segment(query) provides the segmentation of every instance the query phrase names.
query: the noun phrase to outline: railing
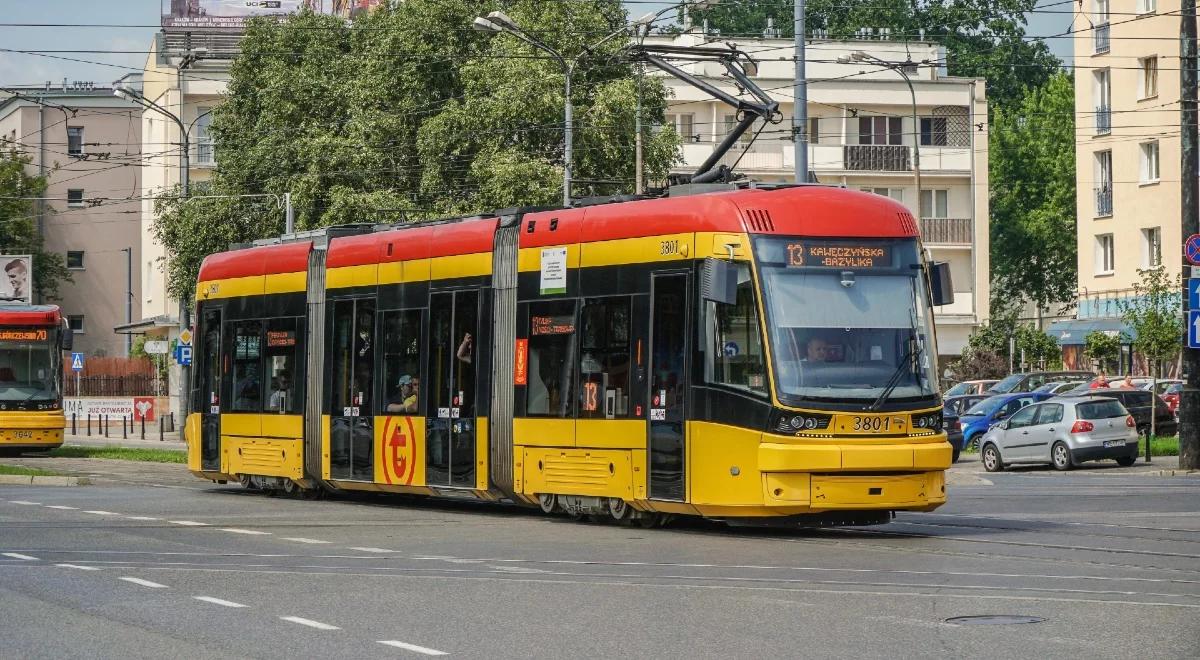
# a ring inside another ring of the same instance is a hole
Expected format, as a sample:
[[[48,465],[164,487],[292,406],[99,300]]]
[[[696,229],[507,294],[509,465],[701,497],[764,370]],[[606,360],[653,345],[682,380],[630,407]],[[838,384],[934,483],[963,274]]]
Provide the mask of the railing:
[[[85,396],[112,397],[165,395],[168,391],[168,378],[142,375],[112,376],[83,376],[78,379],[78,388],[76,377],[67,374],[64,378],[64,395],[70,397]]]
[[[1097,54],[1110,52],[1110,23],[1106,22],[1095,25],[1094,30],[1094,40],[1093,38],[1094,52]]]
[[[732,166],[737,162],[737,168],[742,170],[777,169],[784,169],[784,151],[785,143],[777,141],[767,141],[757,140],[747,147],[744,143],[737,144],[720,160],[720,164]],[[792,143],[788,142],[786,146],[790,149]]]
[[[191,166],[196,167],[212,167],[216,165],[214,150],[214,142],[211,140],[204,140],[196,143],[193,150]]]
[[[910,147],[899,145],[845,145],[843,148],[845,169],[852,171],[911,171]]]
[[[921,218],[920,223],[921,234],[925,243],[940,244],[971,245],[973,233],[972,221],[968,218]]]
[[[1107,216],[1111,216],[1113,212],[1113,203],[1111,186],[1095,187],[1096,211],[1096,217]]]
[[[1097,106],[1095,112],[1095,126],[1097,135],[1111,133],[1111,108],[1108,106]]]

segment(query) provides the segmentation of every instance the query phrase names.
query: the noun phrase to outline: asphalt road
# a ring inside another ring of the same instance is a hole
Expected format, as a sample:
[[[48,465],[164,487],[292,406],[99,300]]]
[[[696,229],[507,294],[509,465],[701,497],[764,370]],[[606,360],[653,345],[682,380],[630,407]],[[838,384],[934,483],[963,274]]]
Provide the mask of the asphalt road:
[[[361,657],[414,658],[439,654],[478,658],[983,657],[1196,658],[1200,647],[1200,476],[1167,477],[1105,471],[1063,474],[1038,469],[980,477],[956,467],[948,504],[933,514],[904,514],[887,526],[858,529],[766,531],[728,528],[714,523],[684,523],[652,530],[567,520],[501,506],[374,496],[313,501],[271,497],[158,471],[144,482],[124,478],[85,487],[0,487],[0,657]],[[1033,616],[1044,622],[1012,625],[955,625],[945,619],[980,615]]]

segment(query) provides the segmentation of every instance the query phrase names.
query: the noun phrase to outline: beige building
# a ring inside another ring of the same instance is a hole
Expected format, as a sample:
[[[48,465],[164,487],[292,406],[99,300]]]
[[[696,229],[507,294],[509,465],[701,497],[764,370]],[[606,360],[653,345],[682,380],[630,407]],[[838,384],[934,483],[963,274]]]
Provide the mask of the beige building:
[[[133,104],[115,97],[108,85],[66,81],[33,88],[9,88],[11,92],[0,92],[0,149],[15,146],[31,157],[30,173],[49,177],[45,199],[37,202],[37,222],[47,251],[62,255],[74,281],[60,286],[60,305],[75,331],[74,350],[93,357],[126,355],[127,337],[114,332],[114,327],[140,317],[142,241],[141,235],[142,155],[141,113]]]
[[[837,59],[861,51],[888,62],[945,62],[945,51],[937,44],[873,40],[837,41],[813,39],[806,45],[806,72],[808,77],[809,165],[817,181],[887,195],[907,205],[919,219],[924,240],[932,259],[950,262],[955,292],[955,303],[935,310],[940,355],[958,356],[972,331],[989,315],[989,230],[987,129],[988,117],[984,80],[948,77],[940,66],[913,66],[905,69],[912,81],[913,93],[897,71],[867,63],[838,63]],[[754,80],[780,104],[783,122],[766,126],[754,142],[748,134],[722,162],[753,179],[765,181],[794,181],[795,162],[791,128],[794,74],[791,39],[732,40],[740,48],[760,62]],[[666,81],[672,93],[667,119],[684,138],[683,160],[676,172],[694,172],[736,123],[734,109],[681,81],[671,77]],[[676,36],[647,37],[646,45],[721,46],[731,40],[691,32]],[[680,67],[733,94],[739,93],[718,63],[699,63]],[[913,154],[920,147],[921,190],[919,198],[913,168]],[[915,93],[917,122],[912,119]]]
[[[1050,331],[1060,341],[1069,367],[1081,363],[1080,347],[1089,331],[1098,330],[1114,334],[1124,330],[1119,303],[1130,297],[1140,269],[1163,266],[1175,277],[1180,271],[1177,248],[1182,242],[1180,225],[1179,52],[1179,3],[1171,0],[1105,0],[1092,2],[1089,16],[1093,29],[1080,31],[1074,40],[1075,73],[1078,282],[1077,320],[1054,323]]]

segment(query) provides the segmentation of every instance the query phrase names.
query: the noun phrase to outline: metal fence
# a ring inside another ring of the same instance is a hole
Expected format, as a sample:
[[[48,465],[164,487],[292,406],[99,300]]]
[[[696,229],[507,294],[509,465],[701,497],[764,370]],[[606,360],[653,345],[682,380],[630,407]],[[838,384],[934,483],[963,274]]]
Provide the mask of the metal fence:
[[[1094,53],[1098,54],[1110,52],[1110,24],[1107,22],[1095,25],[1094,32]]]
[[[911,171],[910,149],[908,146],[896,145],[845,145],[843,149],[844,165],[846,170],[863,171]]]
[[[1110,186],[1099,187],[1094,189],[1096,201],[1096,216],[1111,216],[1113,212],[1113,205],[1112,190]]]
[[[64,378],[64,395],[68,397],[90,396],[97,397],[160,396],[168,394],[168,378],[146,375],[102,376],[84,376],[77,378],[69,375]]]
[[[969,245],[972,241],[973,229],[971,218],[922,218],[920,222],[921,232],[925,243]]]
[[[1111,132],[1111,110],[1109,106],[1097,106],[1095,112],[1095,122],[1096,134],[1106,134]]]

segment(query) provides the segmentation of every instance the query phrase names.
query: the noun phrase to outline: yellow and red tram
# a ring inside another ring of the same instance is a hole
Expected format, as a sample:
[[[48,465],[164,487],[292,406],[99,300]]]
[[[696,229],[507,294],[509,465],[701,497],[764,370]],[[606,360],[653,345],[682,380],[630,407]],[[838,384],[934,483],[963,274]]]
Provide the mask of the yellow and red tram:
[[[62,351],[71,349],[71,336],[58,307],[53,305],[34,305],[0,302],[0,454],[18,454],[25,451],[40,451],[60,447],[64,441],[65,419],[63,408],[63,374]]]
[[[197,291],[196,361],[187,430],[189,470],[202,478],[284,490],[324,488],[475,497],[542,506],[543,510],[653,520],[670,513],[729,519],[791,518],[813,522],[879,522],[898,510],[931,510],[945,502],[944,472],[952,457],[941,423],[931,306],[949,289],[944,268],[925,262],[916,223],[904,207],[881,196],[822,186],[747,189],[553,210],[513,211],[412,225],[338,227],[210,256],[202,264]]]

